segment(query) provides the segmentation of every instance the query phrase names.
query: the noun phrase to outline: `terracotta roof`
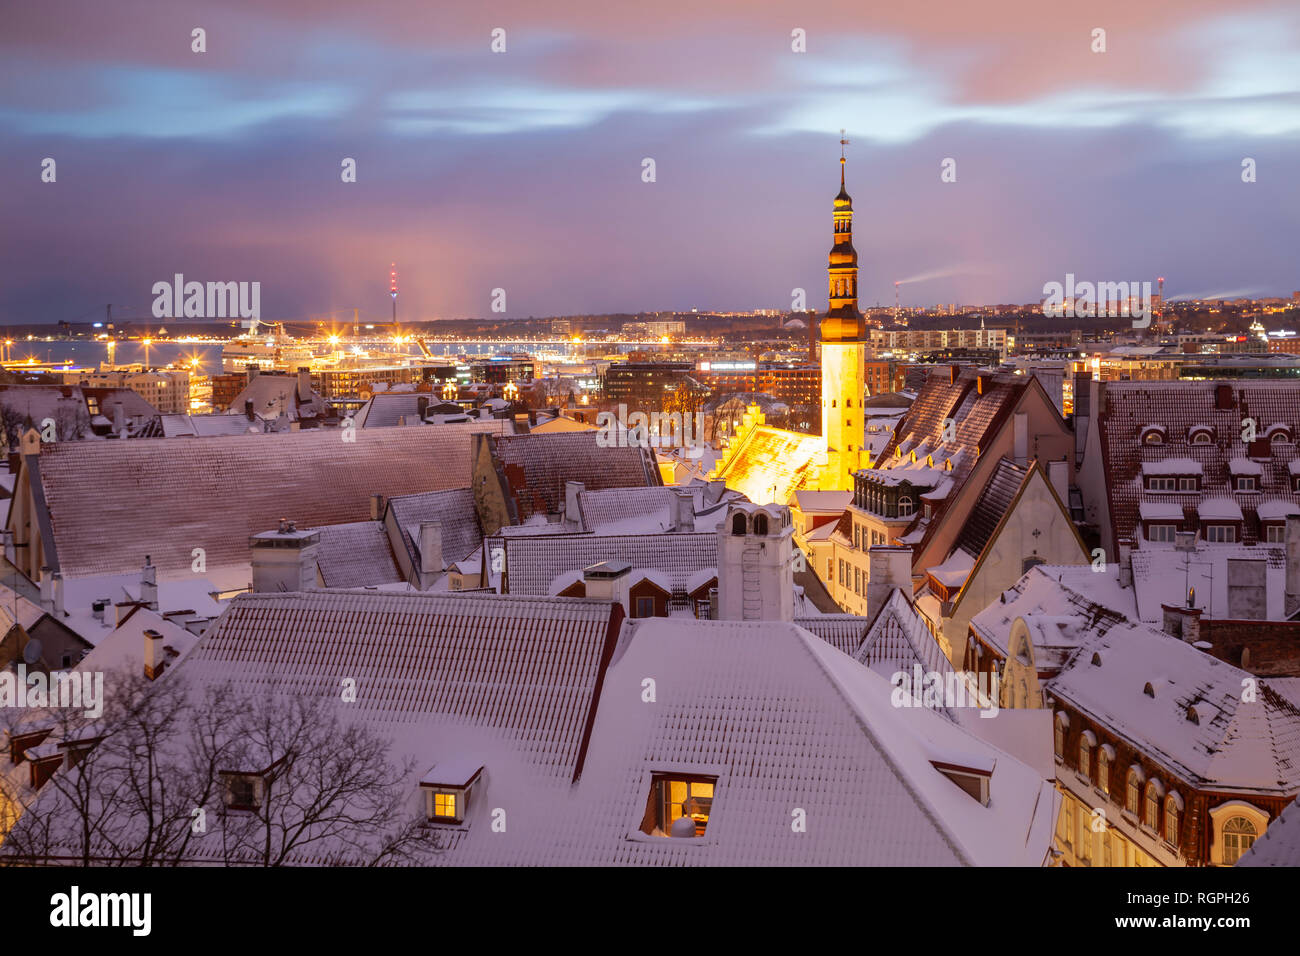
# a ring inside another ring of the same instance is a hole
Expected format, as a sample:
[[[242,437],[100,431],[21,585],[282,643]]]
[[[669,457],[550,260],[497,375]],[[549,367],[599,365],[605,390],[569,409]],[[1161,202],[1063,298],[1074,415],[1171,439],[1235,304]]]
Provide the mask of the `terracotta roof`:
[[[286,515],[305,528],[367,519],[372,492],[388,495],[461,487],[469,484],[471,435],[503,430],[509,423],[491,422],[409,429],[381,429],[356,434],[356,442],[345,443],[336,429],[315,429],[292,433],[201,438],[62,443],[43,447],[38,457],[40,480],[48,506],[58,567],[67,577],[135,571],[149,554],[162,573],[192,574],[193,548],[204,548],[208,568],[246,565],[250,562],[248,536],[274,527]]]
[[[1241,543],[1254,544],[1260,535],[1254,507],[1262,500],[1300,501],[1291,490],[1289,466],[1297,457],[1294,442],[1272,443],[1260,440],[1250,445],[1242,441],[1243,420],[1252,418],[1261,439],[1273,425],[1287,425],[1293,437],[1300,436],[1300,388],[1293,381],[1105,382],[1098,423],[1115,541],[1140,538],[1139,507],[1144,500],[1179,504],[1193,517],[1201,501],[1217,497],[1235,498],[1244,512]],[[1202,469],[1202,493],[1147,492],[1143,488],[1142,467],[1170,459],[1189,459]],[[1231,485],[1230,464],[1235,459],[1253,460],[1263,467],[1258,479],[1259,493],[1236,493]],[[1163,426],[1165,442],[1155,445],[1141,444],[1140,433],[1149,426]],[[1190,444],[1189,433],[1197,425],[1208,426],[1213,440],[1208,444]]]
[[[394,561],[387,532],[382,521],[363,521],[321,527],[316,529],[321,535],[318,556],[318,565],[325,588],[352,588],[401,582],[403,579]]]
[[[611,488],[662,485],[653,454],[649,449],[637,447],[601,447],[602,431],[582,431],[578,432],[551,432],[523,435],[506,435],[495,440],[494,456],[506,479],[521,522],[536,514],[558,514],[564,501],[565,481],[582,481],[588,490]]]

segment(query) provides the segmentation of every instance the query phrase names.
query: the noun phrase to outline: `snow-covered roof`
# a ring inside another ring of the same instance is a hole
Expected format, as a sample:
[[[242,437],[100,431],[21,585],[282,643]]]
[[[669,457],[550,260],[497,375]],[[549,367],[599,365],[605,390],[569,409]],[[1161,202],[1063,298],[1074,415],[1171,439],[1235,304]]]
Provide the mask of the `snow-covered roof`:
[[[1300,709],[1277,693],[1262,689],[1255,700],[1243,701],[1242,687],[1252,675],[1147,625],[1134,625],[1091,636],[1047,686],[1052,694],[1128,740],[1138,751],[1173,771],[1196,788],[1248,793],[1294,794],[1300,787]]]
[[[324,586],[328,588],[351,588],[400,582],[404,580],[395,563],[386,529],[382,521],[362,521],[320,527],[316,529],[320,534],[318,557],[318,567]]]
[[[1194,589],[1194,606],[1203,609],[1209,618],[1228,618],[1228,561],[1255,560],[1264,563],[1265,615],[1268,620],[1284,620],[1285,550],[1280,547],[1202,544],[1189,556],[1166,546],[1144,544],[1143,548],[1132,553],[1131,560],[1135,593],[1141,620],[1159,625],[1163,618],[1162,604],[1183,606],[1187,601],[1189,589]]]
[[[1197,506],[1198,514],[1202,520],[1212,519],[1242,521],[1243,517],[1240,505],[1235,499],[1227,498],[1212,498],[1201,501]]]
[[[822,490],[812,490],[804,489],[795,492],[795,507],[804,514],[842,514],[852,500],[853,495],[852,491]]]
[[[1235,457],[1229,461],[1228,465],[1230,473],[1234,475],[1251,475],[1258,476],[1263,474],[1263,466],[1258,462],[1242,457]]]
[[[1259,520],[1280,520],[1291,514],[1300,514],[1300,505],[1295,502],[1278,499],[1271,499],[1257,504],[1255,510]]]
[[[1180,521],[1184,520],[1184,513],[1182,505],[1174,502],[1166,501],[1142,501],[1140,505],[1139,513],[1142,519],[1147,521],[1158,520],[1167,520]]]
[[[1152,461],[1145,461],[1140,464],[1143,475],[1194,475],[1203,473],[1203,467],[1199,461],[1181,456]]]

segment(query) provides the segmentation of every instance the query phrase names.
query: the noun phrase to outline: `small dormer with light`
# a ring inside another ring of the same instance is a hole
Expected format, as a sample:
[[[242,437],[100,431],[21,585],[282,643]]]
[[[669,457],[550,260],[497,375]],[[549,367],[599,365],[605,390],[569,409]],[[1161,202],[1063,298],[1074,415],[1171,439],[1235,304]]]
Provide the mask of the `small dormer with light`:
[[[464,826],[476,792],[481,787],[484,767],[480,761],[467,758],[453,758],[436,763],[421,779],[419,785],[425,800],[425,815],[429,823],[453,826]]]

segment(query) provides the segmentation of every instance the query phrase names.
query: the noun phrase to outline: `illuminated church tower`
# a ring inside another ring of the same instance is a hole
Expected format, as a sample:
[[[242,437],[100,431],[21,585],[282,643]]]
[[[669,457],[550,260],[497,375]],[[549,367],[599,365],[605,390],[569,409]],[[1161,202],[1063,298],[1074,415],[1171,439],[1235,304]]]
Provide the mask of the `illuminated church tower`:
[[[848,141],[841,139],[841,188],[834,201],[834,244],[829,255],[829,309],[821,323],[822,435],[826,444],[828,463],[819,486],[823,490],[853,490],[852,472],[869,466],[869,459],[862,449],[865,432],[863,401],[866,395],[865,380],[866,326],[858,307],[857,256],[852,243],[852,202],[845,188],[843,147]]]

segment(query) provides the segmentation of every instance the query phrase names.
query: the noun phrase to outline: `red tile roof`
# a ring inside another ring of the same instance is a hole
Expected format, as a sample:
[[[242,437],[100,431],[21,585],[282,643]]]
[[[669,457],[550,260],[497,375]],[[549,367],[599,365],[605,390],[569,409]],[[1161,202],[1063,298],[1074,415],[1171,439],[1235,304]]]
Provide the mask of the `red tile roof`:
[[[582,431],[503,436],[495,441],[494,456],[509,485],[509,492],[514,498],[519,521],[523,522],[535,514],[558,514],[564,501],[566,481],[581,481],[587,490],[610,488],[662,485],[652,452],[645,447],[601,447],[602,431]]]
[[[1164,502],[1182,505],[1190,523],[1195,521],[1199,503],[1214,499],[1233,499],[1241,506],[1244,516],[1242,543],[1253,544],[1259,539],[1255,506],[1265,500],[1300,501],[1292,491],[1288,464],[1297,457],[1294,441],[1273,444],[1259,441],[1250,446],[1243,440],[1243,419],[1253,419],[1257,436],[1262,438],[1272,425],[1286,424],[1293,438],[1300,433],[1300,385],[1289,381],[1217,382],[1213,381],[1141,382],[1102,382],[1103,398],[1098,418],[1102,451],[1115,541],[1105,543],[1114,548],[1123,539],[1134,541],[1140,536],[1139,513],[1141,502]],[[1202,468],[1201,493],[1146,492],[1143,487],[1142,465],[1176,458],[1191,459]],[[1233,459],[1252,459],[1262,466],[1258,493],[1240,493],[1233,491],[1229,466]],[[1158,445],[1142,444],[1140,435],[1147,426],[1163,426],[1166,440]],[[1189,432],[1197,425],[1213,426],[1211,444],[1189,444]]]

